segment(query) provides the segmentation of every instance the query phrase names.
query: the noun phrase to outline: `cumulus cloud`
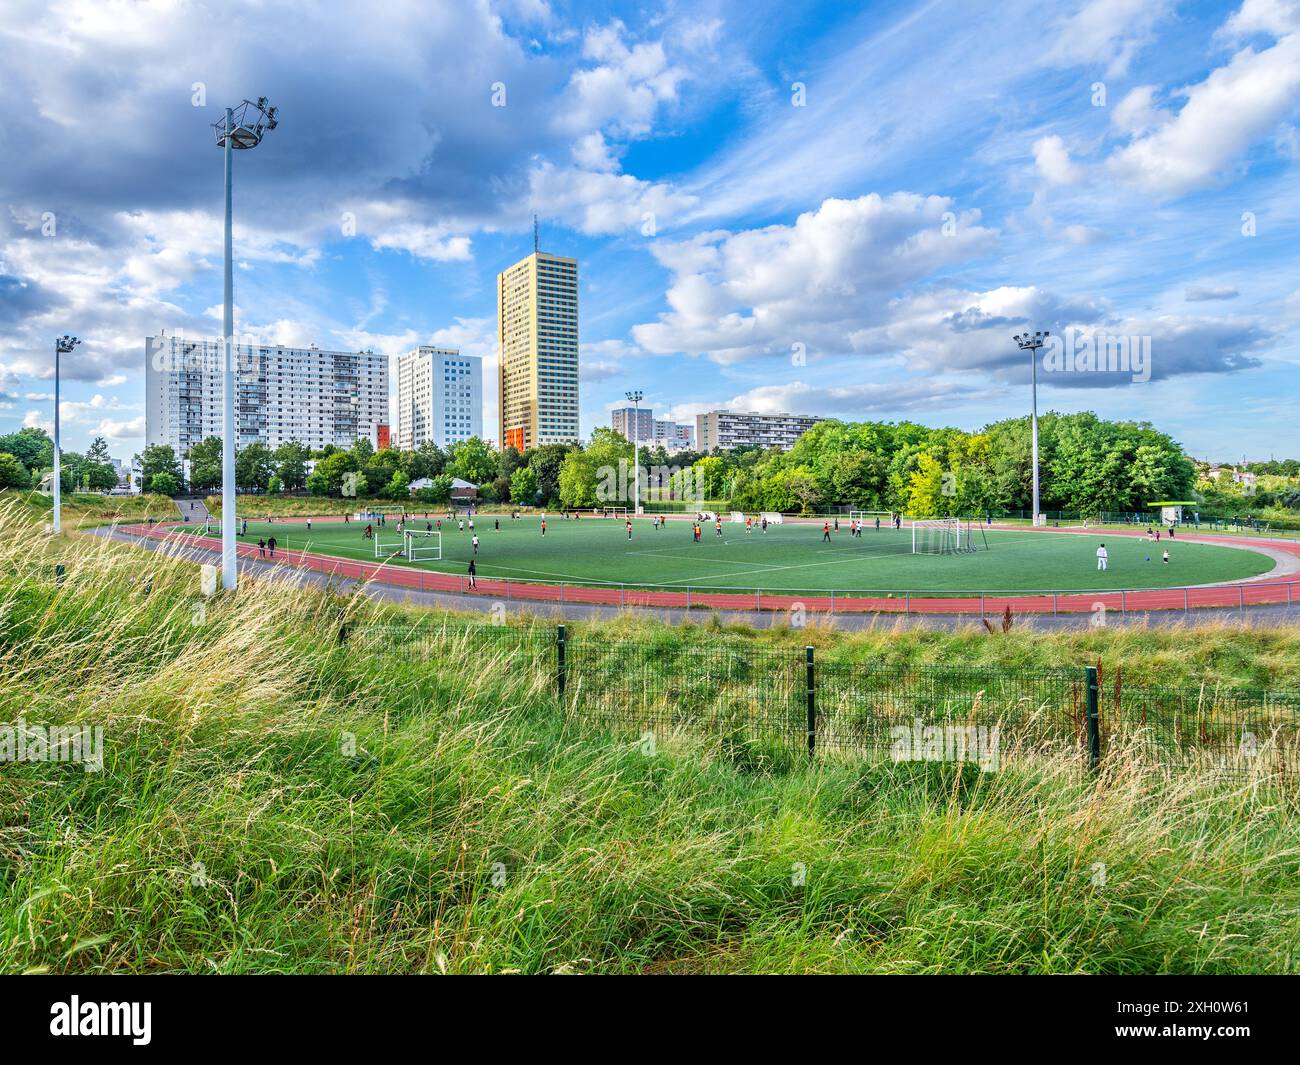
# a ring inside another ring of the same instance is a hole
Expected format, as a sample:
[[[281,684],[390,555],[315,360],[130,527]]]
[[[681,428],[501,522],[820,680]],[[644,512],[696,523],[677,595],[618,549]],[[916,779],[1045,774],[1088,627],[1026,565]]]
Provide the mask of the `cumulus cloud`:
[[[1033,147],[1036,170],[1048,181],[1053,184],[1072,184],[1078,181],[1082,175],[1081,169],[1071,161],[1070,155],[1061,137],[1056,135],[1049,135],[1036,141]]]
[[[943,267],[990,250],[996,234],[979,224],[978,212],[956,213],[948,199],[899,192],[885,198],[873,193],[854,200],[830,199],[798,217],[795,223],[739,232],[713,231],[684,242],[662,242],[651,247],[657,259],[674,273],[666,298],[670,309],[655,322],[639,324],[631,330],[635,342],[650,353],[680,352],[703,355],[721,363],[732,363],[763,355],[789,355],[793,344],[803,343],[809,353],[852,351],[851,333],[885,312],[887,301],[896,291]]]
[[[1248,45],[1234,54],[1228,63],[1215,69],[1202,81],[1178,91],[1185,103],[1173,117],[1150,111],[1139,97],[1125,112],[1127,122],[1158,122],[1157,128],[1143,134],[1112,154],[1107,163],[1114,176],[1162,199],[1174,198],[1219,179],[1229,164],[1284,119],[1300,97],[1300,32],[1278,14],[1281,5],[1261,5],[1249,25],[1281,34],[1273,45],[1260,50]]]

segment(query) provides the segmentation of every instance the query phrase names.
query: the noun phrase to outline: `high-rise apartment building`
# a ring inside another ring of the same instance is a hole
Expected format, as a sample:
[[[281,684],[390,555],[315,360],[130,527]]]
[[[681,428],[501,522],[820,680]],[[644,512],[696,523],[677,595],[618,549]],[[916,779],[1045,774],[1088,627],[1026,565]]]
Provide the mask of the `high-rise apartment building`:
[[[375,426],[388,423],[388,357],[372,351],[348,352],[269,345],[237,345],[235,349],[236,379],[236,448],[259,440],[273,448],[292,440],[316,450],[328,444],[349,448],[358,438],[369,438]],[[169,444],[182,457],[194,443],[223,434],[223,346],[221,340],[195,340],[162,334],[145,338],[146,444]]]
[[[801,435],[823,418],[786,414],[761,414],[716,410],[696,416],[696,438],[698,450],[705,452],[755,445],[765,448],[777,447],[789,451]]]
[[[396,442],[399,449],[410,450],[429,441],[444,448],[463,440],[482,435],[482,359],[476,356],[463,355],[456,349],[422,346],[397,358]]]
[[[578,277],[577,260],[536,251],[498,275],[498,304],[500,444],[521,450],[541,444],[579,440],[578,325]]]
[[[630,441],[637,440],[642,444],[649,445],[653,442],[655,421],[651,409],[628,406],[611,411],[611,425],[614,430],[620,433]]]

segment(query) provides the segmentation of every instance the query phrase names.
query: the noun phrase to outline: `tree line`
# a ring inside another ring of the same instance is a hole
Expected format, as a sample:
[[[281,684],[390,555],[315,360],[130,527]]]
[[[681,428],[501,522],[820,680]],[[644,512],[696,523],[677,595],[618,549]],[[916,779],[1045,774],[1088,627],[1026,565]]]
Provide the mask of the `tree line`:
[[[686,498],[728,502],[734,509],[813,513],[835,507],[901,512],[922,516],[971,516],[1031,508],[1030,430],[1028,417],[994,422],[975,432],[903,422],[820,421],[787,451],[749,447],[708,454],[641,448],[641,468],[665,474],[656,493],[643,481],[642,502]],[[241,491],[309,493],[320,496],[354,495],[370,498],[410,498],[412,482],[430,481],[413,494],[426,503],[445,503],[455,477],[479,486],[480,499],[519,505],[582,507],[631,501],[632,442],[603,426],[584,444],[548,444],[522,451],[472,438],[444,449],[428,442],[412,450],[376,449],[366,440],[314,450],[292,441],[273,449],[259,441],[238,450],[236,482]],[[1176,441],[1147,422],[1108,421],[1088,412],[1073,414],[1046,413],[1039,420],[1041,509],[1089,514],[1142,511],[1159,499],[1197,499],[1196,468]],[[221,441],[213,436],[189,449],[189,485],[183,482],[181,459],[169,445],[148,445],[140,455],[144,490],[174,494],[184,488],[197,494],[217,490],[221,480]],[[16,445],[39,465],[38,438],[29,435]],[[623,462],[627,477],[610,479]]]

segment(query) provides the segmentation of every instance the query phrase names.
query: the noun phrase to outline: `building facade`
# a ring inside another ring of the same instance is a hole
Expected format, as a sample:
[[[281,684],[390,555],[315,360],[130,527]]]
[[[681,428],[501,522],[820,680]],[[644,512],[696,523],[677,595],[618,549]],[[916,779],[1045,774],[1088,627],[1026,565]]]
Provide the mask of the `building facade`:
[[[654,443],[663,447],[666,451],[670,452],[693,449],[694,429],[691,425],[678,423],[668,420],[654,420],[653,425],[653,437]]]
[[[650,445],[654,441],[655,423],[652,410],[644,408],[639,409],[630,406],[616,409],[611,412],[611,425],[614,430],[620,433],[630,441],[637,440],[642,444]]]
[[[236,448],[260,441],[272,448],[291,440],[316,450],[328,444],[349,448],[358,438],[371,438],[375,426],[388,423],[388,369],[386,356],[372,351],[346,352],[276,346],[237,345],[235,349],[236,375]],[[223,435],[223,361],[221,340],[194,340],[162,334],[146,338],[146,444],[170,444],[180,458],[204,438]]]
[[[456,349],[422,346],[397,358],[396,443],[401,450],[411,450],[428,441],[444,448],[469,438],[483,435],[482,359],[476,356],[463,355]]]
[[[761,414],[716,410],[696,416],[696,447],[703,452],[755,445],[765,448],[777,447],[789,451],[801,435],[823,418],[786,414]]]
[[[499,444],[523,450],[541,444],[579,440],[578,325],[578,277],[577,260],[536,251],[498,275],[499,402]]]

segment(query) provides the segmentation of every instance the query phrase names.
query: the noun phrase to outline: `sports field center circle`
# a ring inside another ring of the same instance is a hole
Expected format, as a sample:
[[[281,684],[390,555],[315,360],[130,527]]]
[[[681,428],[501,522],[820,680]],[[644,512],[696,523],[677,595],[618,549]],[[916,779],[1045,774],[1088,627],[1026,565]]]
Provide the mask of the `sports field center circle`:
[[[544,536],[537,513],[513,521],[509,515],[481,514],[474,518],[480,551],[473,555],[468,528],[442,517],[442,559],[415,563],[375,556],[374,541],[364,538],[365,524],[324,517],[292,521],[250,522],[236,549],[241,558],[259,558],[258,539],[277,538],[276,562],[345,578],[375,581],[398,588],[512,600],[681,608],[985,614],[1006,609],[1027,613],[1166,610],[1300,602],[1300,543],[1228,535],[1184,533],[1157,543],[1131,530],[989,526],[978,533],[988,546],[963,555],[912,555],[909,532],[867,527],[854,539],[846,522],[824,536],[822,520],[789,520],[764,532],[723,521],[721,534],[707,522],[697,543],[686,520],[677,519],[656,530],[647,516],[635,519],[630,542],[623,519],[548,517]],[[199,527],[170,523],[123,530],[215,550],[220,539],[199,534]],[[1105,574],[1095,568],[1095,548],[1104,541],[1111,558]],[[437,524],[437,517],[414,516],[406,527],[418,531]],[[466,569],[474,556],[477,573],[472,589]]]

